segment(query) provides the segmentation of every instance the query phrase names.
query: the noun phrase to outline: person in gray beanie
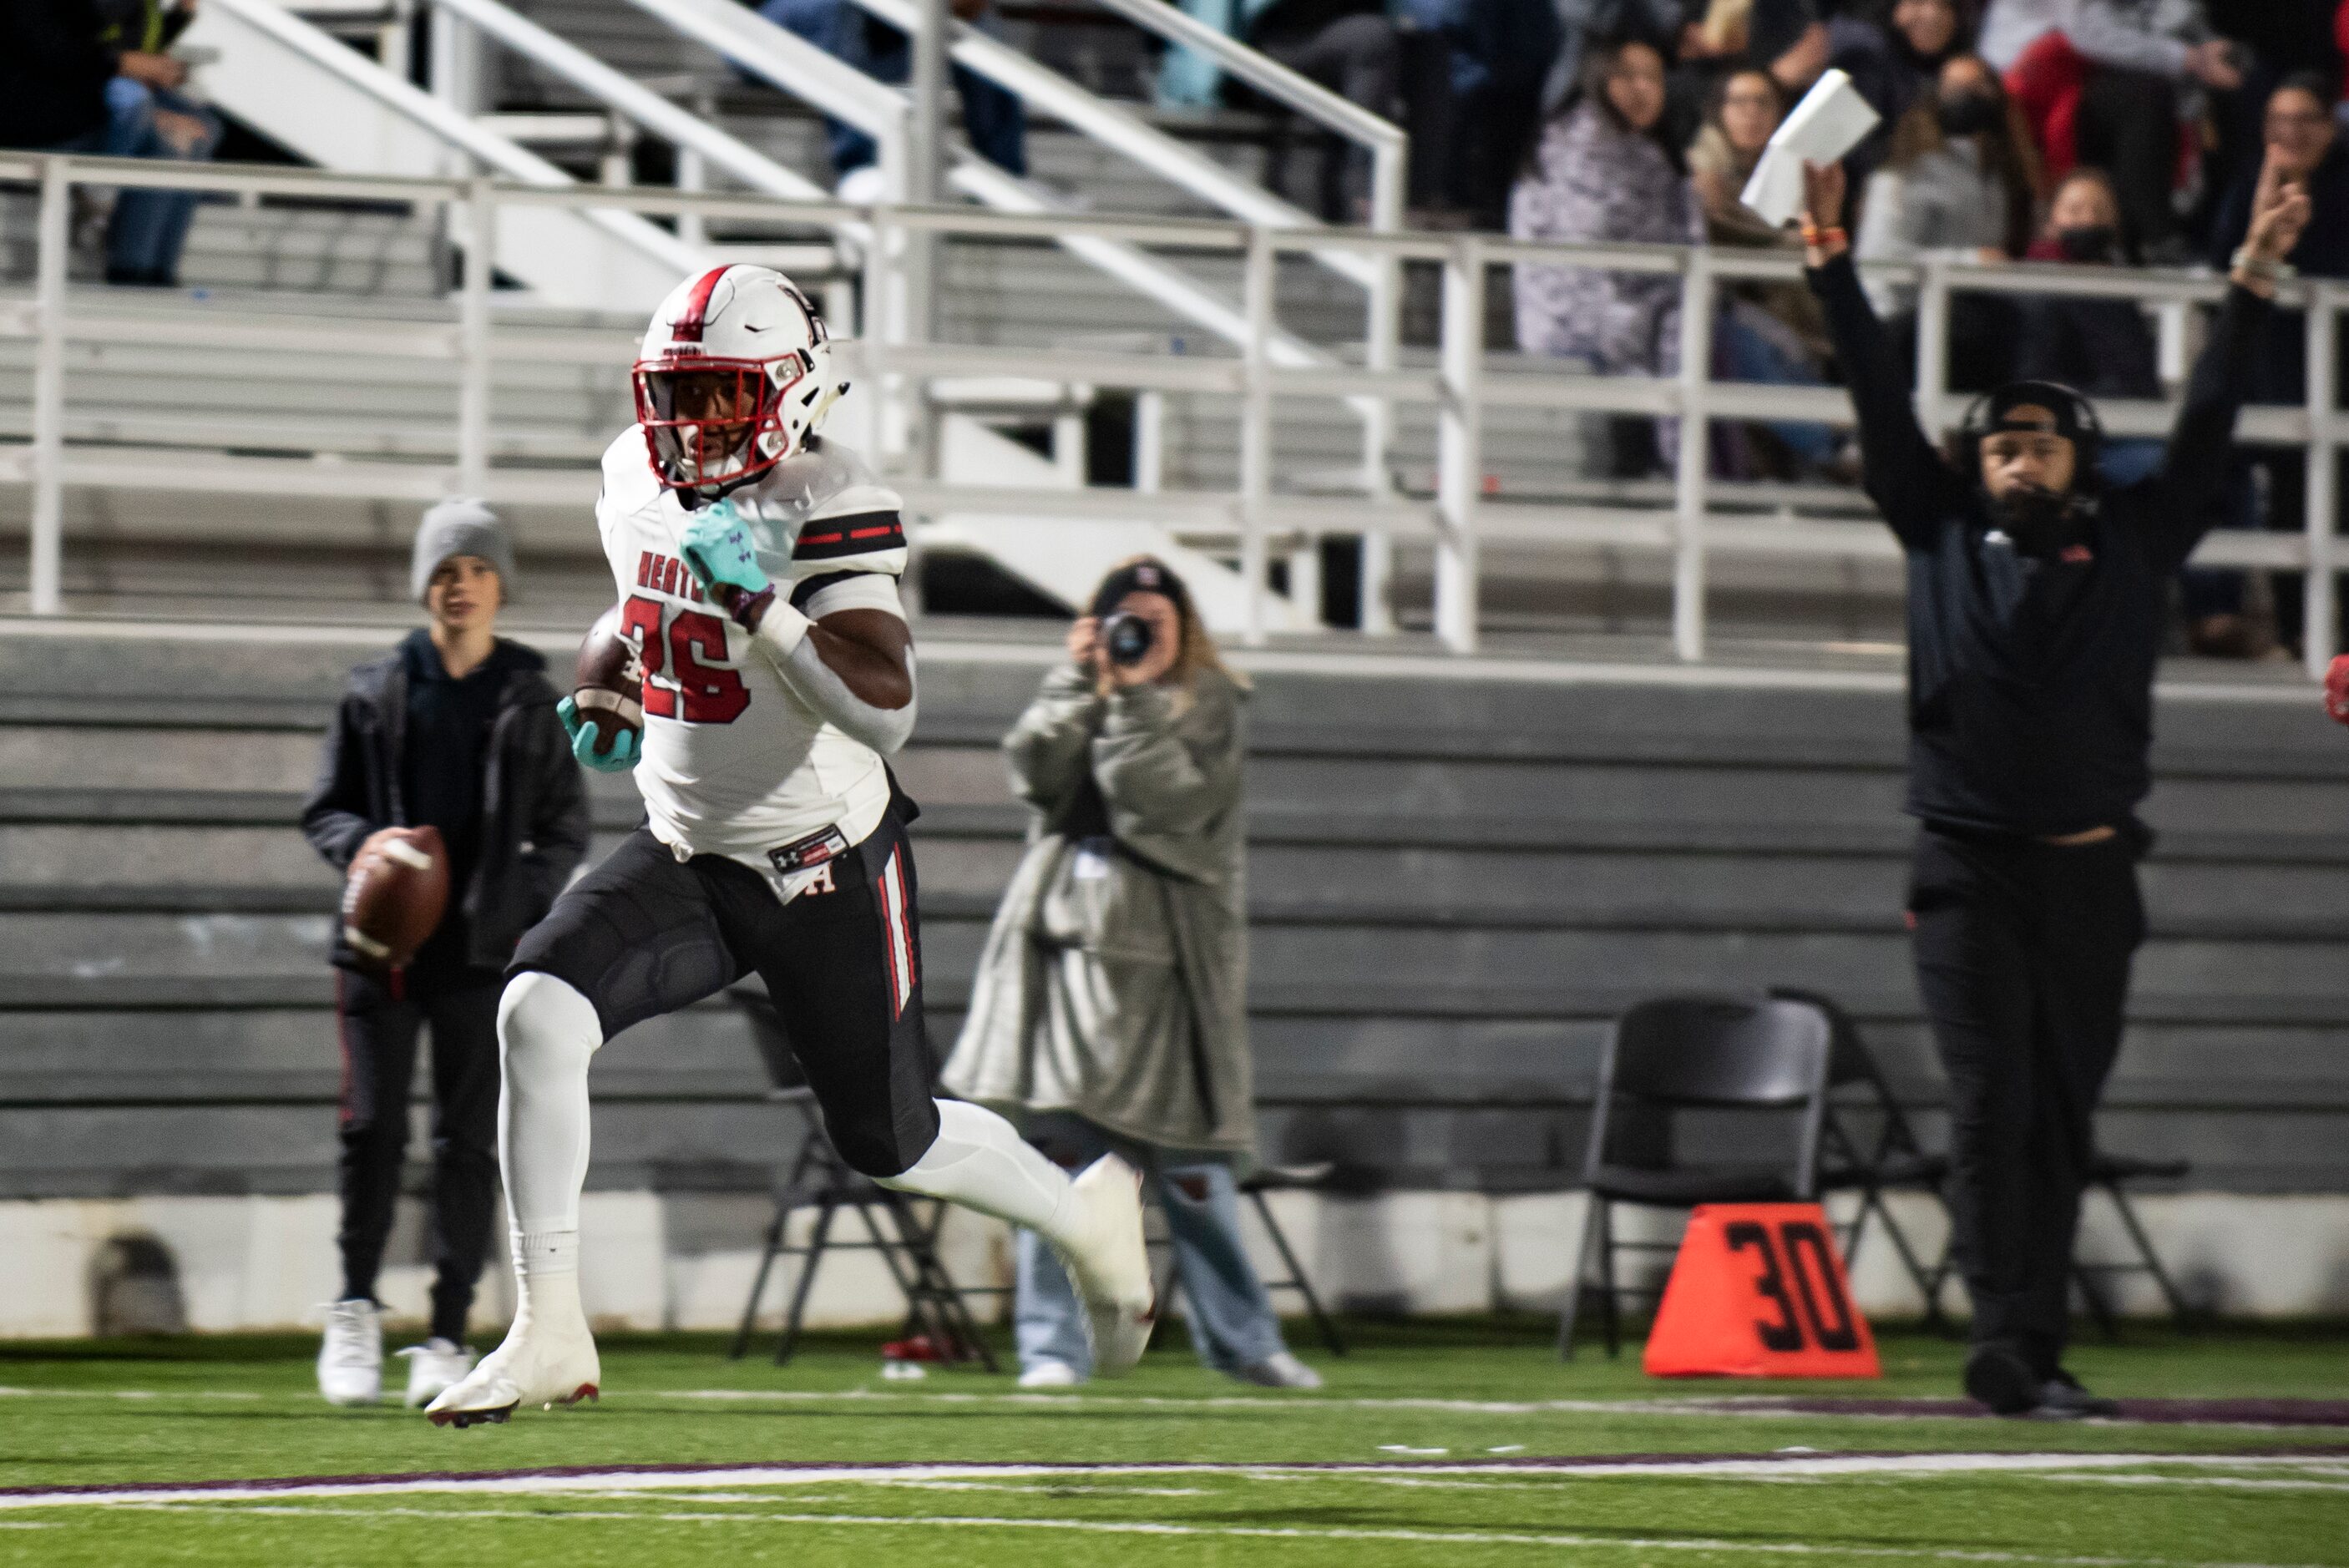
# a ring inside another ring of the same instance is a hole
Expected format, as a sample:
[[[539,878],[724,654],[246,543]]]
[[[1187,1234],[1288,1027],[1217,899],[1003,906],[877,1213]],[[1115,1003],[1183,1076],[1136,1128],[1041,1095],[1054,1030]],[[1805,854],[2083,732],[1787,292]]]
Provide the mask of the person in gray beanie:
[[[413,543],[411,583],[428,620],[390,652],[355,668],[326,738],[320,775],[302,814],[305,835],[327,862],[350,875],[413,827],[438,829],[450,862],[450,903],[440,925],[409,963],[391,969],[338,939],[334,954],[344,1087],[340,1110],[343,1293],[329,1309],[318,1368],[320,1392],[336,1405],[372,1404],[381,1396],[381,1309],[373,1294],[401,1181],[419,1034],[431,1028],[434,1264],[429,1338],[410,1352],[407,1404],[419,1407],[470,1369],[465,1326],[488,1245],[494,1195],[496,1116],[501,1080],[496,1018],[504,965],[523,934],[543,918],[587,849],[589,822],[583,784],[541,655],[494,633],[515,577],[510,531],[483,501],[455,498],[427,511]]]
[[[442,566],[457,557],[474,557],[496,575],[500,585],[498,603],[492,607],[483,630],[492,627],[497,609],[512,598],[515,573],[511,537],[506,526],[486,502],[472,497],[457,497],[438,502],[425,512],[415,539],[411,557],[411,598],[427,604],[431,583]]]

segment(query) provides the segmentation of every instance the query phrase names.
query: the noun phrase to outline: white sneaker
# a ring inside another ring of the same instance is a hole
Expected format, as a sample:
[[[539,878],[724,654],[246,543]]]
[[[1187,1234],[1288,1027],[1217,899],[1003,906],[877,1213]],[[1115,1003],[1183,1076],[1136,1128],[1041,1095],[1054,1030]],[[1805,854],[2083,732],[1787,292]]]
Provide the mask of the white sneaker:
[[[404,1402],[408,1408],[422,1408],[447,1388],[462,1379],[474,1365],[475,1358],[471,1352],[444,1337],[433,1336],[421,1345],[402,1349],[396,1354],[409,1361],[409,1376]]]
[[[377,1404],[381,1395],[382,1336],[379,1308],[370,1299],[350,1299],[327,1304],[324,1335],[316,1366],[319,1392],[331,1404],[341,1407],[357,1407]]]
[[[1285,1349],[1263,1361],[1234,1370],[1229,1375],[1242,1381],[1270,1388],[1310,1390],[1321,1388],[1325,1385],[1319,1374]]]
[[[503,1342],[467,1374],[431,1399],[426,1411],[435,1426],[502,1423],[523,1404],[549,1408],[598,1398],[601,1367],[591,1332],[576,1313],[564,1313],[565,1322],[541,1326],[525,1302]]]
[[[1085,1380],[1071,1365],[1057,1361],[1040,1361],[1023,1370],[1018,1380],[1018,1387],[1024,1389],[1061,1388],[1081,1386]]]
[[[1155,1321],[1154,1290],[1144,1241],[1139,1173],[1115,1154],[1103,1155],[1074,1178],[1071,1198],[1076,1209],[1073,1242],[1056,1248],[1087,1308],[1094,1375],[1105,1377],[1122,1377],[1133,1368],[1146,1346]]]

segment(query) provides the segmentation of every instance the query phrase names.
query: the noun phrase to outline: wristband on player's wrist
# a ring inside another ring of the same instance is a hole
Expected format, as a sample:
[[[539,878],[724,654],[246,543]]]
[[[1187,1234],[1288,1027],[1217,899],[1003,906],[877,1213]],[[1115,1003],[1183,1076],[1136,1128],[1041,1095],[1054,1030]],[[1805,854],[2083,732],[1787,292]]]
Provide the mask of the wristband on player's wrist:
[[[786,657],[795,650],[813,624],[812,620],[789,602],[776,598],[771,588],[768,595],[771,601],[761,617],[751,629],[755,638],[766,646],[776,658]]]
[[[777,596],[775,586],[771,583],[754,594],[737,588],[726,595],[729,616],[747,631],[756,634],[767,615],[771,613]]]

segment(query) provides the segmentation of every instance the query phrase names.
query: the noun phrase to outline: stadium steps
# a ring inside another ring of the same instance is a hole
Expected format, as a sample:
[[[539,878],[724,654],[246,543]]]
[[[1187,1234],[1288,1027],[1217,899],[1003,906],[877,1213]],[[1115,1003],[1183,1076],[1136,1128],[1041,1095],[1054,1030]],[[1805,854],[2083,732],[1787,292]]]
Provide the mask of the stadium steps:
[[[1253,1003],[1268,1148],[1285,1155],[1339,1158],[1377,1181],[1526,1188],[1562,1183],[1578,1158],[1590,1072],[1609,1014],[1652,991],[1806,984],[1839,995],[1864,1017],[1906,1096],[1930,1109],[1939,1088],[1917,1012],[1899,913],[1909,833],[1899,814],[1899,699],[1879,694],[1349,680],[1268,676],[1253,708]],[[358,649],[350,641],[190,645],[0,639],[10,717],[0,743],[0,1192],[313,1191],[326,1183],[337,1073],[324,963],[336,886],[293,829],[327,705]],[[2272,705],[2167,704],[2153,820],[2164,836],[2147,874],[2156,934],[2140,959],[2131,1034],[2104,1126],[2115,1148],[2185,1153],[2210,1185],[2271,1191],[2349,1189],[2349,1077],[2335,1043],[2349,1021],[2349,981],[2336,959],[2349,920],[2349,843],[2337,814],[2349,754],[2313,712]],[[991,742],[1033,687],[1036,665],[931,660],[922,734],[902,769],[918,799],[928,979],[939,1043],[951,1040],[995,894],[1018,856],[1019,827]],[[755,1187],[775,1133],[737,1019],[715,1003],[645,1027],[598,1058],[597,1181],[610,1186]],[[600,850],[636,818],[626,781],[594,780]],[[243,710],[171,721],[181,696],[236,689]]]

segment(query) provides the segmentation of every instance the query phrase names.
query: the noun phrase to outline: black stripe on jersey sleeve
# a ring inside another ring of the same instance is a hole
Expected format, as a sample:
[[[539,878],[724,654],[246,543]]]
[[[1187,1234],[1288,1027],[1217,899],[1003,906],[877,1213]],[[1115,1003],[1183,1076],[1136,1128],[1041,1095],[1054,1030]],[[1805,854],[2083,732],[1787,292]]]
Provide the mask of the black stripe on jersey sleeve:
[[[793,549],[793,560],[805,562],[843,558],[902,549],[907,544],[901,519],[895,511],[877,511],[812,521],[804,526]]]
[[[858,577],[869,575],[886,577],[886,573],[853,570],[844,570],[817,575],[800,582],[792,589],[790,599],[792,606],[804,612],[807,605],[815,596],[830,587]]]

